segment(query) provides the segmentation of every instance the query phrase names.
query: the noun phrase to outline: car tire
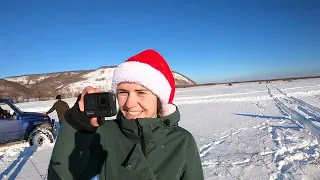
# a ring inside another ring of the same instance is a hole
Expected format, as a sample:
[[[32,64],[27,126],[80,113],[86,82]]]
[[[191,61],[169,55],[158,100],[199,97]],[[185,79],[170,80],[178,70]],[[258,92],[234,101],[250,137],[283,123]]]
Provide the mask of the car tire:
[[[40,146],[49,144],[54,142],[54,138],[52,132],[45,128],[40,127],[36,127],[30,134],[28,138],[28,143],[29,141],[30,146]]]

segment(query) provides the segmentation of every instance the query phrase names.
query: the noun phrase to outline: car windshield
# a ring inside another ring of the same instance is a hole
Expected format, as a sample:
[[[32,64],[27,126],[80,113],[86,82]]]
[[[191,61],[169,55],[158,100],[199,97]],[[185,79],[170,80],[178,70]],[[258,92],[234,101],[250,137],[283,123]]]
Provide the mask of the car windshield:
[[[3,110],[4,106],[9,106],[11,110],[12,109],[15,113],[19,114],[23,114],[23,112],[16,106],[12,103],[8,101],[4,101],[0,102],[0,104],[2,107]]]

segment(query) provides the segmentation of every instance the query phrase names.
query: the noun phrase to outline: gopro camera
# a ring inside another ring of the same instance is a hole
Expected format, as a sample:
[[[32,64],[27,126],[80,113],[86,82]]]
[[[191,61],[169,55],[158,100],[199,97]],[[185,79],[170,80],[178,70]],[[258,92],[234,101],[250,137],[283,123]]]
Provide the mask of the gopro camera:
[[[90,118],[95,117],[109,117],[113,116],[117,114],[116,101],[116,97],[115,93],[111,92],[104,92],[102,93],[98,93],[86,94],[84,97],[84,111],[86,115]]]

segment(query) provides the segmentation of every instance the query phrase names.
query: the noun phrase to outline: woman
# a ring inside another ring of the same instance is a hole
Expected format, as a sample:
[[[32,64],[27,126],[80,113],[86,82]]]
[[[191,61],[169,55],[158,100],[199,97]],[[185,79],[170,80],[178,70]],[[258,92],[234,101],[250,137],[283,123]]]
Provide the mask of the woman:
[[[48,180],[55,179],[90,179],[96,175],[105,180],[204,180],[201,162],[195,140],[188,131],[178,126],[180,116],[178,108],[172,104],[175,92],[174,77],[167,63],[160,54],[153,50],[146,50],[130,58],[115,69],[112,82],[112,88],[117,95],[119,111],[116,119],[100,122],[95,118],[88,119],[84,114],[84,95],[88,93],[97,93],[102,91],[91,87],[85,88],[75,104],[65,115],[66,120],[62,125],[52,155],[48,172]]]

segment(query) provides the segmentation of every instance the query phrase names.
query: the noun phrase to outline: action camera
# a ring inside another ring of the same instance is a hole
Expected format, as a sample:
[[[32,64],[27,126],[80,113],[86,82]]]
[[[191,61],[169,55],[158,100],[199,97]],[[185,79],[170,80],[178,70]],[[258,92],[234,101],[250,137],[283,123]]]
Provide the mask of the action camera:
[[[116,97],[115,93],[111,92],[104,92],[102,93],[98,93],[86,94],[84,97],[84,111],[86,115],[90,118],[95,117],[109,117],[113,116],[117,114],[116,101]]]

